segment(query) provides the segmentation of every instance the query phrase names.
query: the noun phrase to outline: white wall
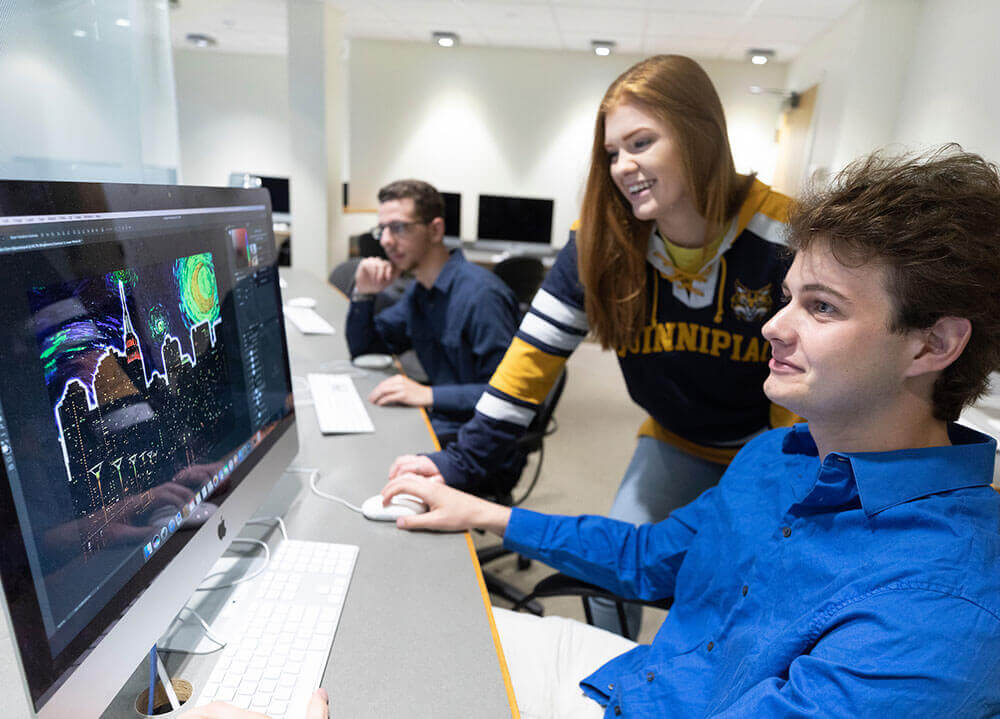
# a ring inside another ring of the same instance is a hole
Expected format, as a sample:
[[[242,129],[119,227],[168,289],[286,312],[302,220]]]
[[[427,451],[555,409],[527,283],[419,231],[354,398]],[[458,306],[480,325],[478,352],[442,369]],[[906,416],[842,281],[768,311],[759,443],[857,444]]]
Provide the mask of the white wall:
[[[475,237],[477,194],[501,194],[555,199],[553,241],[560,246],[576,217],[589,157],[596,108],[609,83],[640,57],[618,56],[603,58],[581,53],[460,47],[449,52],[423,43],[357,40],[351,42],[348,61],[349,158],[348,163],[352,207],[374,207],[377,189],[390,180],[413,176],[428,180],[443,190],[463,193],[462,235]],[[230,172],[242,170],[282,176],[291,173],[286,58],[175,50],[183,182],[195,184],[225,184]],[[786,67],[779,64],[760,67],[725,61],[701,61],[718,89],[726,110],[735,160],[740,171],[755,170],[767,182],[773,174],[775,155],[774,132],[780,108],[779,97],[749,94],[748,86],[784,87]]]
[[[625,56],[601,58],[584,53],[463,47],[448,51],[424,44],[355,39],[351,44],[350,65],[350,205],[373,206],[377,189],[390,180],[411,176],[426,179],[443,191],[462,192],[462,236],[475,238],[477,196],[484,193],[556,199],[552,241],[561,246],[578,212],[592,141],[594,116],[603,93],[617,75],[640,58]],[[785,68],[779,65],[760,68],[743,63],[705,61],[703,65],[715,83],[726,108],[734,154],[741,170],[756,169],[765,180],[773,173],[775,153],[774,132],[781,101],[773,96],[750,95],[749,85],[783,87]]]
[[[287,59],[283,56],[237,54],[174,49],[174,58],[180,138],[181,179],[185,184],[227,185],[230,172],[248,172],[271,176],[290,177],[292,165],[289,117]]]
[[[940,144],[953,141],[996,162],[1000,160],[1000,134],[997,129],[1000,112],[1000,95],[997,74],[1000,63],[1000,46],[996,38],[1000,20],[1000,3],[981,0],[925,0],[915,32],[915,47],[898,110],[895,141],[914,147]]]
[[[788,68],[788,88],[801,92],[818,82],[820,86],[815,117],[810,170],[836,171],[856,157],[893,141],[900,102],[914,45],[914,32],[921,10],[920,0],[862,0],[824,34],[804,49]]]
[[[178,162],[178,135],[166,4],[112,0],[100,3],[63,3],[56,12],[30,0],[7,1],[0,16],[0,93],[6,110],[0,117],[0,175],[11,178],[146,182],[175,182]]]

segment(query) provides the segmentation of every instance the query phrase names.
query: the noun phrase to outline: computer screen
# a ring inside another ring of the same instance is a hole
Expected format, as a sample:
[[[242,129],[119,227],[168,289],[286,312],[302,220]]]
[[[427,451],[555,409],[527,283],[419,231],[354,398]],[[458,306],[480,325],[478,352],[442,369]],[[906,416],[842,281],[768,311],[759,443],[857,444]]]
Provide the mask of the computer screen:
[[[135,637],[140,642],[125,659],[118,687],[256,506],[241,489],[253,485],[257,503],[294,453],[283,436],[294,435],[294,413],[268,195],[261,189],[248,189],[2,181],[0,185],[0,348],[0,575],[32,700],[41,711],[86,655],[102,644],[115,645],[115,655]],[[128,637],[110,640],[126,609],[151,612],[149,636],[141,638],[134,619]],[[253,468],[281,441],[282,457],[270,477],[249,481]],[[213,508],[218,520],[197,526],[189,518],[199,507],[201,516]],[[158,580],[172,566],[169,588],[156,589]]]
[[[290,207],[290,182],[289,178],[266,176],[244,172],[232,172],[229,177],[229,185],[233,187],[253,188],[262,187],[268,190],[270,194],[273,220],[277,222],[291,222]]]
[[[477,239],[547,244],[551,243],[553,209],[554,203],[552,199],[538,199],[501,196],[479,195]]]
[[[259,176],[262,186],[270,192],[271,199],[272,213],[290,214],[290,183],[288,178],[278,177]]]
[[[461,193],[441,192],[445,207],[444,214],[445,227],[444,232],[445,236],[457,237],[461,237]]]

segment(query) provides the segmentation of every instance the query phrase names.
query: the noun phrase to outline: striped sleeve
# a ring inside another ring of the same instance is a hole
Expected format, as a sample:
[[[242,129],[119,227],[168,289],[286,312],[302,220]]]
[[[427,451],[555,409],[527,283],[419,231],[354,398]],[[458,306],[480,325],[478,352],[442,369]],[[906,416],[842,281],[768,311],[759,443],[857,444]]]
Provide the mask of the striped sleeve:
[[[571,233],[571,239],[560,252],[555,263],[535,297],[514,338],[476,405],[474,417],[460,429],[458,439],[443,451],[429,455],[450,485],[470,490],[476,487],[488,476],[519,465],[515,444],[534,419],[538,404],[544,400],[563,368],[567,359],[587,334],[588,327],[583,305],[583,291],[578,279],[575,241]]]

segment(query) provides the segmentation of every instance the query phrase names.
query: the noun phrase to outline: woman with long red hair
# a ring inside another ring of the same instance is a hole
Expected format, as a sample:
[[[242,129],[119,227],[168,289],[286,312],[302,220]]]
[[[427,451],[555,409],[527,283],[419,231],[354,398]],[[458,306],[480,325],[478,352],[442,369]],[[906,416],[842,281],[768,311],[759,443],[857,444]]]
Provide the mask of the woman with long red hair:
[[[630,396],[649,414],[609,515],[635,524],[658,521],[717,483],[729,461],[747,440],[772,426],[788,423],[792,415],[770,404],[761,389],[768,372],[769,347],[759,331],[776,310],[788,259],[782,243],[789,200],[753,177],[735,172],[722,105],[709,77],[694,60],[666,54],[648,58],[626,71],[610,85],[598,109],[591,162],[579,225],[559,255],[470,420],[447,450],[424,457],[401,456],[390,469],[390,478],[409,472],[440,477],[451,486],[478,492],[507,490],[518,477],[510,469],[515,439],[524,431],[572,352],[589,332],[605,348],[616,350]],[[596,624],[618,632],[618,622],[612,606],[595,605]],[[638,630],[638,607],[632,607],[627,634],[634,637]]]

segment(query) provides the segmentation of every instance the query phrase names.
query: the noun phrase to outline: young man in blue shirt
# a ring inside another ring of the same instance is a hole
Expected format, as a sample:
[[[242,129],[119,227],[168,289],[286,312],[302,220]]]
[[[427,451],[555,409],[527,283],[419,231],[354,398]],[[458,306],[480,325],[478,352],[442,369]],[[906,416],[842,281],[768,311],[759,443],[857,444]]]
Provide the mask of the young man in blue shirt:
[[[379,383],[368,398],[375,404],[399,404],[427,408],[436,434],[443,445],[473,413],[474,406],[508,346],[518,324],[519,312],[514,294],[496,275],[466,261],[460,249],[450,252],[444,245],[444,202],[435,188],[419,180],[400,180],[383,187],[378,194],[378,224],[373,231],[389,258],[365,258],[358,266],[346,326],[346,336],[352,357],[368,353],[399,353],[413,347],[430,381],[430,387],[398,374]],[[373,298],[404,272],[412,273],[416,280],[397,303],[375,315]]]
[[[460,530],[479,526],[500,535],[507,547],[626,597],[675,600],[652,645],[641,645],[568,619],[495,612],[522,717],[987,717],[1000,711],[1000,498],[991,488],[996,441],[954,423],[961,409],[985,391],[989,374],[1000,366],[1000,177],[982,158],[948,148],[925,158],[867,157],[841,173],[831,188],[801,202],[790,221],[790,240],[796,254],[783,286],[787,304],[762,330],[773,351],[764,388],[771,400],[807,418],[808,423],[764,433],[742,449],[718,485],[658,524],[636,526],[600,517],[559,517],[495,505],[414,474],[393,479],[382,492],[387,500],[401,491],[420,496],[429,512],[397,520],[406,529]]]

